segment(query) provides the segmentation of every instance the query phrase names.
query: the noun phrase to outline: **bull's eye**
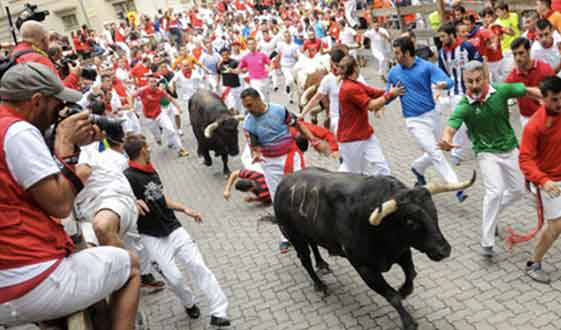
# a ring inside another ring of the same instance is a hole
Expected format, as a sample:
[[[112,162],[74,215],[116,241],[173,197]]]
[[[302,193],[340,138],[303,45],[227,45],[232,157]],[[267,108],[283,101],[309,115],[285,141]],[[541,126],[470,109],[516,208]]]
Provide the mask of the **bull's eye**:
[[[408,218],[407,217],[406,222],[407,227],[413,231],[416,231],[420,229],[420,226],[418,222],[410,218]]]

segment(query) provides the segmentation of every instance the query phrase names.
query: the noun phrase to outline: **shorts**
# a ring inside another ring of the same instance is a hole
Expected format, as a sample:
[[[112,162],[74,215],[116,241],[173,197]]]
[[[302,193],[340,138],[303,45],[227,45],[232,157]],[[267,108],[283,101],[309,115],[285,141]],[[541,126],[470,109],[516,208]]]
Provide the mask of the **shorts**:
[[[23,296],[0,305],[0,325],[6,325],[10,326],[60,318],[85,309],[91,305],[103,299],[115,291],[123,287],[130,277],[131,269],[131,262],[130,255],[126,250],[114,247],[99,247],[82,250],[63,259],[60,264],[48,277],[32,290]]]
[[[541,190],[541,194],[543,209],[544,220],[553,220],[561,218],[561,196],[553,198],[549,197],[549,195],[543,190]],[[559,180],[556,184],[561,185]]]

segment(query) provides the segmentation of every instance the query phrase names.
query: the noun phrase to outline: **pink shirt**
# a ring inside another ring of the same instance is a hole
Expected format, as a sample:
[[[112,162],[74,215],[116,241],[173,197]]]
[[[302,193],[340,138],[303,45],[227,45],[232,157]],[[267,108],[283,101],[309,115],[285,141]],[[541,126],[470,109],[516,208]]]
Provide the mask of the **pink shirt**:
[[[266,67],[267,64],[270,64],[270,60],[267,55],[261,52],[257,52],[253,53],[248,53],[241,59],[239,69],[248,68],[249,78],[252,79],[265,79],[268,77],[268,73]]]

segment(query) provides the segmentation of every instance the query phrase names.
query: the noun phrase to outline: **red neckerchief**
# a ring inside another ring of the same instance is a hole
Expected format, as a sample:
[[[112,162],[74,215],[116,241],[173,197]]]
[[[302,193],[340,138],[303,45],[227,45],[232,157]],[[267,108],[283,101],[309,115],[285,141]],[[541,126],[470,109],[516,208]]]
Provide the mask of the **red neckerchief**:
[[[443,45],[445,52],[451,52],[459,46],[463,41],[462,39],[458,38],[457,38],[454,43],[450,47]]]
[[[139,163],[131,160],[129,160],[128,164],[130,168],[133,168],[139,170],[143,172],[150,173],[154,173],[156,172],[152,164],[150,163],[149,163],[145,165]]]
[[[551,8],[544,16],[545,19],[548,19],[554,12],[553,8],[552,10]]]
[[[480,103],[484,103],[486,97],[489,92],[489,84],[486,84],[483,88],[480,96],[476,98],[473,93],[469,90],[468,89],[467,94],[470,98],[474,99]]]
[[[188,70],[182,70],[182,72],[185,77],[185,78],[189,79],[190,78],[192,74],[192,70],[186,71]]]

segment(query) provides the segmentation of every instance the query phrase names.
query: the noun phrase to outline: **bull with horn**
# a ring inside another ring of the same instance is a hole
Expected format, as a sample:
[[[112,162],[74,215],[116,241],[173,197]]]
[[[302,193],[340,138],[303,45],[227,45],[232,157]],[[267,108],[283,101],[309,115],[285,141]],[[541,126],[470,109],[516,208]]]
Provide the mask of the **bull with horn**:
[[[451,247],[444,237],[439,227],[437,211],[432,197],[440,193],[462,190],[472,186],[475,180],[475,171],[471,179],[457,184],[444,184],[430,183],[425,186],[409,188],[392,176],[365,176],[347,173],[336,173],[317,168],[309,168],[285,177],[278,187],[274,201],[275,215],[281,230],[294,246],[302,264],[312,279],[316,290],[327,291],[327,287],[317,274],[312,265],[309,248],[313,251],[317,269],[324,271],[329,270],[329,265],[322,259],[317,246],[325,247],[331,255],[346,257],[368,286],[387,300],[398,311],[405,330],[417,329],[417,324],[401,302],[414,291],[413,281],[417,274],[413,262],[411,247],[427,255],[432,261],[439,261],[448,257],[451,252]],[[391,287],[382,275],[397,263],[403,270],[406,280],[398,290]]]
[[[204,158],[204,163],[207,167],[212,165],[212,159],[209,152],[214,150],[215,156],[222,158],[223,164],[223,173],[228,176],[230,172],[228,164],[228,156],[235,156],[239,154],[238,130],[238,122],[244,118],[242,115],[236,115],[229,111],[225,104],[217,95],[210,91],[206,90],[199,90],[193,95],[189,101],[189,112],[191,125],[198,144],[197,152],[199,156]]]

